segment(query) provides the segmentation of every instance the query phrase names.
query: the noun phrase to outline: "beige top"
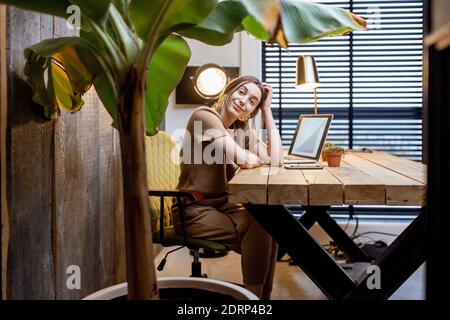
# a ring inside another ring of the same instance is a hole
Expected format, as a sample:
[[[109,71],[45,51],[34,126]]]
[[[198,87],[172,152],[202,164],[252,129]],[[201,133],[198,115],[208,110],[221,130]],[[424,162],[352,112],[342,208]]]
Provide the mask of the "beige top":
[[[233,129],[226,129],[220,119],[219,113],[214,109],[207,107],[199,107],[193,111],[188,121],[185,135],[180,153],[181,161],[180,167],[181,172],[177,189],[182,190],[196,191],[208,197],[214,197],[224,195],[227,191],[227,183],[232,177],[238,167],[236,164],[230,162],[226,163],[224,154],[216,152],[211,144],[216,139],[228,135],[233,136]]]

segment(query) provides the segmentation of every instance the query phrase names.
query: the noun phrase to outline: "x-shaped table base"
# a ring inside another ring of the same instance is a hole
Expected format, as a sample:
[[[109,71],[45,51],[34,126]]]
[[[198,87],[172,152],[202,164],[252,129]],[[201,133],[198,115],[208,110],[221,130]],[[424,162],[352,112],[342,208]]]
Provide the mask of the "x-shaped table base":
[[[381,289],[370,289],[366,284],[371,274],[366,272],[358,281],[353,280],[345,271],[313,237],[309,234],[308,230],[316,221],[337,244],[340,249],[344,252],[354,261],[370,261],[369,257],[364,253],[327,213],[328,206],[314,206],[306,207],[306,212],[298,221],[283,205],[261,205],[245,204],[246,208],[252,215],[265,229],[287,252],[293,260],[324,293],[329,298],[335,300],[353,299],[376,300],[388,299],[409,277],[425,260],[425,225],[424,209],[419,215],[385,251],[379,258],[372,263],[380,268],[381,284]]]

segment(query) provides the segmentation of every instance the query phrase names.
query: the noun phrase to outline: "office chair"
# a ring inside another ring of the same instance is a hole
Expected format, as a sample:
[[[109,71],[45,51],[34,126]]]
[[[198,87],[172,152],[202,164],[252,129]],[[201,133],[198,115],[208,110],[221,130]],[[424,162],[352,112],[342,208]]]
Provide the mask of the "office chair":
[[[177,146],[168,133],[161,131],[156,135],[146,138],[145,143],[146,150],[148,182],[153,240],[154,243],[159,243],[165,247],[172,246],[180,246],[168,252],[157,268],[159,271],[163,270],[167,258],[169,254],[184,247],[191,249],[193,260],[191,270],[191,277],[206,277],[206,274],[201,274],[201,266],[199,250],[229,251],[227,247],[220,243],[212,241],[187,237],[185,232],[184,217],[184,208],[179,198],[186,197],[193,200],[198,200],[202,199],[202,195],[196,192],[180,191],[175,189],[180,173],[180,166],[171,159],[171,155],[178,158],[179,152]],[[180,214],[180,219],[183,235],[181,236],[176,233],[174,229],[171,214],[172,199],[177,198],[178,207]]]

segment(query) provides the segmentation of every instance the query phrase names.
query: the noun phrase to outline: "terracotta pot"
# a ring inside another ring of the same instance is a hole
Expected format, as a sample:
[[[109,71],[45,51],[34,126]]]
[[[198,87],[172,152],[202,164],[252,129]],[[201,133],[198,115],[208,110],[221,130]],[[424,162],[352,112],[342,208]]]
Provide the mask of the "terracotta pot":
[[[327,161],[327,152],[326,151],[322,151],[321,156],[323,161]]]
[[[327,152],[326,155],[327,160],[329,168],[330,167],[339,167],[343,153],[341,152]]]

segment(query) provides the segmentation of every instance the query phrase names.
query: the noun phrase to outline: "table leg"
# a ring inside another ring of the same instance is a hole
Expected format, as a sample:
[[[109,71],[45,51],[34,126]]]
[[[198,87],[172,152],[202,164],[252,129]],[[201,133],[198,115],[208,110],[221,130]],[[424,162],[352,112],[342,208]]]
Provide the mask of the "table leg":
[[[299,218],[299,222],[308,230],[313,226],[316,221],[316,218],[314,214],[310,211],[305,211],[303,215]],[[287,252],[285,248],[279,245],[278,248],[278,252],[277,261],[280,261],[281,259]],[[290,264],[294,264],[291,258],[290,260]]]
[[[309,230],[314,224],[317,220],[317,218],[314,211],[310,210],[308,210],[308,207],[305,207],[305,213],[299,218],[299,222],[307,229]],[[326,207],[327,209],[330,207]]]
[[[287,209],[280,205],[261,205],[245,204],[245,206],[252,215],[277,242],[286,249],[289,255],[295,262],[324,293],[331,299],[341,300],[351,291],[356,289],[356,284],[349,276],[308,232],[305,228]]]
[[[311,207],[306,207],[307,212],[311,212],[315,217],[315,218],[318,223],[323,229],[336,243],[338,247],[350,257],[353,261],[366,262],[371,262],[372,260],[368,257],[366,253],[360,249],[340,226],[336,222],[327,212],[330,207],[320,206],[313,206]]]
[[[394,241],[373,264],[380,268],[381,289],[368,289],[367,282],[373,274],[365,274],[361,275],[360,284],[357,288],[348,294],[345,299],[372,300],[378,300],[387,299],[425,262],[426,256],[425,225],[425,216],[423,208],[419,215]]]

